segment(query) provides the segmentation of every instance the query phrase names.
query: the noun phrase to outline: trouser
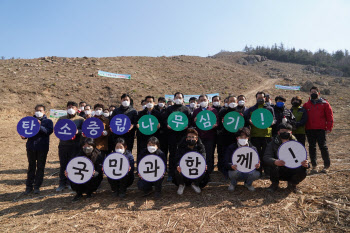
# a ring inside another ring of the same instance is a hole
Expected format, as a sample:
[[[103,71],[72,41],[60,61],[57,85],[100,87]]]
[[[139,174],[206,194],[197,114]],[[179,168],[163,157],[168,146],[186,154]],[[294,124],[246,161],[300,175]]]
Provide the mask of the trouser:
[[[59,146],[58,148],[60,164],[59,180],[59,184],[60,186],[64,186],[70,183],[64,173],[66,169],[68,162],[73,158],[79,153],[80,147],[78,143],[77,145],[63,146]]]
[[[229,172],[228,170],[228,175],[231,181],[232,186],[236,186],[238,181],[244,181],[246,185],[251,186],[253,182],[253,181],[257,180],[260,176],[260,172],[257,170],[253,170],[252,172],[246,173],[241,172],[236,170],[234,171],[230,170]]]
[[[203,175],[196,179],[191,179],[187,178],[181,173],[179,173],[176,169],[175,175],[176,185],[186,185],[188,186],[192,184],[192,183],[197,186],[202,187],[200,188],[205,187],[206,184],[203,186],[203,183],[202,181],[206,178],[204,177],[208,174],[204,173]]]
[[[175,143],[176,144],[172,143],[169,143],[169,170],[168,175],[173,177],[175,174],[176,167],[176,163],[175,159],[177,148],[177,144]]]
[[[251,140],[252,145],[256,147],[257,149],[257,150],[261,164],[260,168],[258,169],[261,173],[263,169],[266,174],[270,173],[269,172],[269,166],[266,166],[264,162],[263,163],[263,158],[267,144],[271,142],[272,139],[269,137],[252,137]]]
[[[213,172],[214,168],[214,140],[212,139],[201,139],[203,144],[204,144],[206,155],[207,171],[210,175]]]
[[[126,176],[121,179],[117,180],[112,179],[108,178],[108,181],[113,192],[117,192],[124,193],[126,192],[127,187],[131,186],[134,180],[134,176],[133,172],[129,172]]]
[[[316,149],[316,141],[318,144],[319,148],[321,152],[322,158],[324,162],[324,165],[327,169],[330,165],[330,158],[328,148],[326,142],[326,131],[321,129],[314,129],[310,130],[306,130],[306,133],[309,145],[309,153],[311,161],[311,163],[313,167],[317,166]]]
[[[166,158],[169,159],[167,158],[168,154],[168,137],[166,133],[161,133],[160,135],[159,133],[159,138],[158,138],[160,143],[160,147],[161,151],[165,154]]]
[[[306,135],[304,134],[293,134],[296,138],[298,142],[300,142],[305,148]]]
[[[307,174],[306,169],[305,167],[299,167],[294,169],[288,168],[284,166],[271,166],[270,171],[270,179],[273,184],[278,184],[280,180],[287,181],[295,185],[299,184],[302,180],[304,180]]]
[[[27,150],[28,166],[27,178],[26,183],[27,188],[32,188],[34,183],[34,188],[39,188],[42,184],[44,175],[44,171],[48,152],[48,150],[38,151],[40,150]]]
[[[159,180],[154,182],[149,182],[144,180],[140,178],[138,181],[137,185],[139,190],[141,190],[145,192],[148,192],[152,190],[152,186],[154,186],[156,192],[161,192],[162,188],[162,183],[164,179],[164,177]]]
[[[218,141],[217,143],[217,147],[218,161],[217,166],[219,171],[223,173],[224,173],[225,168],[224,165],[224,160],[225,154],[224,147],[222,143]]]
[[[71,183],[72,190],[76,191],[77,194],[81,194],[85,193],[87,194],[91,194],[96,191],[101,183],[103,178],[103,174],[102,173],[95,177],[92,177],[89,181],[83,184],[79,184]]]

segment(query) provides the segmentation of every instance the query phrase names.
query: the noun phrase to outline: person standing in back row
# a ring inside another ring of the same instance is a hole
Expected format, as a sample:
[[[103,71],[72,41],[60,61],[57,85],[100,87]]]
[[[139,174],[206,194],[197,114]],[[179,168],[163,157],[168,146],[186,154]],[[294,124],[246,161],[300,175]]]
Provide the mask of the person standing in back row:
[[[176,167],[176,163],[175,158],[178,147],[178,143],[186,136],[186,129],[190,126],[187,126],[184,130],[180,131],[175,131],[168,125],[167,120],[170,115],[174,112],[181,112],[185,114],[188,119],[190,123],[191,115],[190,111],[188,107],[183,105],[184,101],[184,96],[182,93],[178,92],[174,94],[174,100],[175,104],[171,106],[168,107],[165,112],[163,118],[164,124],[166,124],[169,131],[168,136],[169,161],[169,170],[168,177],[167,181],[172,181],[173,178],[175,174]]]
[[[75,136],[71,139],[66,141],[60,140],[58,148],[59,158],[60,161],[59,186],[56,190],[58,192],[62,191],[66,188],[71,189],[70,183],[65,174],[65,170],[68,162],[78,154],[81,148],[80,146],[81,140],[82,130],[82,126],[85,118],[79,116],[77,112],[78,108],[78,104],[70,100],[67,104],[67,115],[60,117],[58,121],[64,119],[68,119],[74,122],[77,128]]]
[[[111,117],[112,120],[114,116],[119,114],[123,114],[129,117],[131,124],[129,131],[122,136],[125,140],[129,151],[132,152],[133,147],[134,143],[136,127],[135,126],[137,122],[137,111],[133,108],[132,101],[132,100],[128,94],[123,94],[121,97],[121,103],[122,103],[120,107],[115,109]],[[114,139],[113,140],[115,145],[116,140],[119,136],[115,134],[112,135],[114,135]]]
[[[308,118],[306,125],[306,133],[309,145],[309,151],[312,167],[312,172],[315,173],[317,172],[316,146],[316,142],[317,142],[321,151],[322,158],[324,162],[324,167],[322,171],[323,173],[327,173],[330,166],[330,158],[328,148],[326,142],[326,135],[332,131],[333,125],[333,112],[331,107],[329,103],[324,99],[319,97],[320,93],[317,87],[312,87],[310,90],[310,98],[308,102],[303,105],[303,109],[304,107],[307,112]]]

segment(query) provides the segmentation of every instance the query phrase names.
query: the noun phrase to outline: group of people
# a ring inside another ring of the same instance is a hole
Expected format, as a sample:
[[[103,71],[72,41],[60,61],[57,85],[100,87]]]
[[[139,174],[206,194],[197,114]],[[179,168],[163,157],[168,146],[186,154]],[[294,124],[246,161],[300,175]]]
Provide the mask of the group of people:
[[[320,97],[320,93],[317,87],[311,87],[310,92],[310,99],[304,104],[300,97],[296,96],[291,99],[291,109],[286,107],[287,99],[280,95],[274,98],[276,103],[272,103],[269,95],[263,92],[255,93],[256,104],[250,107],[246,106],[246,97],[242,95],[237,96],[231,95],[222,100],[220,96],[214,96],[210,105],[208,95],[200,95],[198,99],[192,97],[189,101],[189,106],[184,105],[184,95],[179,92],[175,93],[173,100],[167,100],[163,97],[158,98],[157,103],[153,96],[146,96],[141,103],[143,110],[139,112],[135,110],[132,98],[127,94],[122,94],[120,107],[112,106],[106,107],[102,104],[89,105],[85,102],[76,103],[70,100],[67,104],[67,115],[58,119],[68,119],[74,122],[77,128],[76,135],[70,140],[60,140],[58,149],[60,162],[59,185],[56,191],[60,192],[66,188],[76,190],[75,201],[80,199],[85,192],[88,198],[99,186],[103,178],[103,161],[106,156],[113,152],[124,154],[128,158],[130,165],[129,172],[120,180],[107,179],[115,196],[125,197],[127,188],[134,182],[134,162],[133,150],[135,138],[137,138],[136,167],[141,159],[150,154],[159,155],[167,166],[167,181],[172,182],[178,186],[177,194],[182,195],[186,186],[191,186],[196,193],[200,193],[202,188],[206,186],[215,167],[214,154],[216,148],[218,157],[217,162],[218,171],[222,173],[225,178],[230,180],[229,191],[233,191],[238,181],[243,181],[246,188],[250,191],[254,191],[253,181],[263,176],[270,177],[271,185],[267,190],[273,192],[277,190],[280,180],[288,181],[288,187],[295,192],[302,192],[296,187],[307,175],[306,169],[311,167],[306,159],[299,168],[293,169],[286,167],[284,161],[278,159],[278,149],[282,143],[292,140],[297,141],[304,145],[307,137],[309,148],[309,154],[313,173],[318,172],[316,158],[316,143],[318,143],[324,163],[322,171],[326,173],[331,165],[325,135],[333,130],[333,114],[330,104],[324,99]],[[41,124],[39,133],[35,136],[27,139],[27,154],[29,165],[27,177],[25,194],[40,192],[49,145],[49,138],[53,130],[53,123],[45,114],[45,105],[36,105],[34,116]],[[67,177],[66,167],[69,161],[76,156],[85,156],[93,162],[95,171],[93,177],[85,184],[70,183]],[[183,176],[179,163],[182,156],[191,151],[200,153],[206,160],[206,172],[198,178],[193,180]],[[252,172],[244,173],[237,170],[237,166],[233,164],[231,159],[234,151],[242,146],[249,146],[257,151],[260,161]],[[82,131],[83,120],[94,116],[104,123],[104,130],[101,136],[95,139],[87,138]],[[254,111],[261,108],[270,111],[273,117],[273,122],[270,127],[263,129],[255,127],[250,117]],[[119,114],[124,114],[131,120],[131,126],[127,133],[120,135],[114,133],[109,124],[112,118]],[[233,111],[238,112],[245,119],[245,125],[236,132],[230,132],[223,125],[225,115]],[[158,120],[157,131],[150,135],[141,134],[138,122],[143,115],[152,115]],[[215,114],[217,121],[210,130],[203,130],[197,127],[197,115],[204,110],[208,110]],[[160,197],[164,176],[156,182],[148,182],[140,176],[137,185],[146,195],[150,194],[155,186],[155,196]],[[188,119],[188,125],[184,130],[176,131],[169,126],[167,119],[173,112],[182,112]]]

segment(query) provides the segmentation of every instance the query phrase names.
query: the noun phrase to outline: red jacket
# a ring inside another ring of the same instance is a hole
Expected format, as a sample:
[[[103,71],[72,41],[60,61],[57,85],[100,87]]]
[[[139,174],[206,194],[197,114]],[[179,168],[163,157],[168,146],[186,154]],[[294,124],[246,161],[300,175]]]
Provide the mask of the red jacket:
[[[303,105],[303,108],[306,109],[308,117],[307,124],[306,122],[305,128],[306,130],[311,129],[321,129],[329,131],[331,131],[333,127],[333,112],[331,107],[329,103],[325,100],[321,98],[317,100],[316,99],[316,103],[312,103],[312,102],[309,98],[309,101]]]

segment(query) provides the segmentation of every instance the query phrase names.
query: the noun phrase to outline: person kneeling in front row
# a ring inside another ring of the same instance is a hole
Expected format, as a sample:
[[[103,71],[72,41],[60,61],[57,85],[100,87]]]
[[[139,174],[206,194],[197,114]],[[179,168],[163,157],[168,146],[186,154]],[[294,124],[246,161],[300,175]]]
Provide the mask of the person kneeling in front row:
[[[266,164],[271,167],[270,179],[272,183],[268,190],[268,191],[273,192],[277,190],[279,185],[279,181],[283,180],[288,182],[288,188],[295,193],[303,193],[296,187],[300,182],[304,180],[307,174],[306,170],[310,167],[307,160],[302,161],[301,166],[295,169],[289,168],[285,166],[285,161],[279,159],[277,155],[278,150],[282,143],[290,141],[297,141],[295,137],[292,134],[292,127],[290,124],[282,123],[278,126],[278,134],[267,146],[263,159]]]
[[[241,147],[246,146],[250,147],[256,150],[256,148],[248,141],[250,136],[250,130],[246,127],[243,128],[237,131],[236,135],[237,142],[230,145],[227,149],[225,155],[225,166],[228,171],[228,175],[230,180],[230,184],[228,188],[229,191],[234,191],[238,181],[244,181],[244,186],[250,191],[255,191],[255,189],[252,184],[252,183],[260,177],[260,173],[257,169],[259,169],[260,165],[260,161],[255,166],[256,169],[252,171],[248,173],[244,173],[237,170],[237,165],[233,165],[232,162],[232,156],[235,150],[236,150]]]
[[[204,146],[198,137],[198,132],[194,129],[188,129],[185,137],[179,144],[175,159],[177,165],[177,169],[175,173],[175,180],[173,180],[173,184],[178,185],[177,195],[182,195],[186,184],[187,186],[191,185],[192,189],[197,193],[201,193],[201,188],[204,188],[209,181],[209,175],[207,171],[207,167],[203,175],[196,179],[191,179],[187,178],[181,173],[181,169],[179,165],[181,159],[186,153],[191,152],[197,152],[203,156],[206,160],[206,154]]]

